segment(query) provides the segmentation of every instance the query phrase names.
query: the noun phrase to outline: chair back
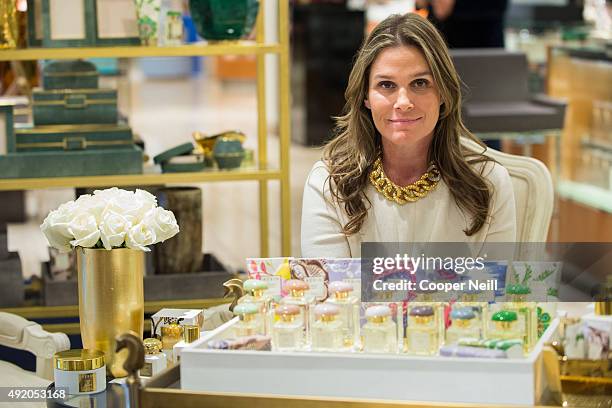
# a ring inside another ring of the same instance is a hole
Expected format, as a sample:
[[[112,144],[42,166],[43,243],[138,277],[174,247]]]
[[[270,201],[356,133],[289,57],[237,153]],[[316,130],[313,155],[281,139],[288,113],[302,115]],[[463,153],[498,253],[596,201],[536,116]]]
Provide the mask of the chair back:
[[[554,190],[551,176],[549,171],[543,163],[533,158],[508,154],[487,148],[484,154],[497,161],[507,169],[511,178],[514,192],[517,222],[517,242],[546,242],[554,204]],[[483,152],[483,148],[475,142],[462,137],[462,145],[472,151],[477,152]]]

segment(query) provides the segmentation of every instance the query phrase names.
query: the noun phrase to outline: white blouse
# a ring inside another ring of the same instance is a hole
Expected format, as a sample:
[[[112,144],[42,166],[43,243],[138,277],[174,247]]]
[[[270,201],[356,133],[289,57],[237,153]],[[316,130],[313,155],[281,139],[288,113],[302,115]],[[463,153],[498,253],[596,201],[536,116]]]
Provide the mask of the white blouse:
[[[347,237],[342,232],[342,227],[349,219],[341,206],[334,205],[327,180],[329,172],[323,161],[317,161],[313,167],[307,179],[304,190],[301,229],[301,241],[302,257],[326,258],[339,257],[360,258],[361,242],[516,242],[516,220],[514,196],[511,179],[506,169],[497,163],[487,162],[483,176],[490,181],[494,188],[492,197],[490,217],[480,230],[471,236],[466,236],[463,230],[467,229],[470,221],[457,206],[446,184],[441,180],[435,189],[418,201],[402,205],[389,201],[369,183],[366,189],[366,195],[371,202],[371,207],[359,233]]]

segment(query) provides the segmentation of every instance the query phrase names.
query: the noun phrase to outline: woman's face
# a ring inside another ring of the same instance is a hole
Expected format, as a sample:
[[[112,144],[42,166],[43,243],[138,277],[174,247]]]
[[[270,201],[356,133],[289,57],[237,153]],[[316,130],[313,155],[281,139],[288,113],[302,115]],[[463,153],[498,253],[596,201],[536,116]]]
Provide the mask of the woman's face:
[[[440,102],[440,96],[427,62],[419,49],[413,46],[400,46],[387,48],[380,52],[370,68],[368,91],[365,106],[370,109],[375,126],[383,138],[383,145],[389,145],[404,146],[432,139],[434,129],[439,118]]]

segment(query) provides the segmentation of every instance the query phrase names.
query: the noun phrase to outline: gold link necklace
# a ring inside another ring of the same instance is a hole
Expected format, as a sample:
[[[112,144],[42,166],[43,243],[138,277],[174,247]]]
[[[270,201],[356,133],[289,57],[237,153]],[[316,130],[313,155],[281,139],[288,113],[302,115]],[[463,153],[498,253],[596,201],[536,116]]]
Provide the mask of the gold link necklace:
[[[441,177],[439,170],[435,164],[431,163],[427,171],[415,182],[409,185],[403,187],[396,184],[386,177],[383,169],[381,156],[375,162],[372,170],[369,176],[371,182],[377,190],[380,193],[387,199],[402,205],[408,202],[414,202],[426,196],[431,191],[435,189]]]

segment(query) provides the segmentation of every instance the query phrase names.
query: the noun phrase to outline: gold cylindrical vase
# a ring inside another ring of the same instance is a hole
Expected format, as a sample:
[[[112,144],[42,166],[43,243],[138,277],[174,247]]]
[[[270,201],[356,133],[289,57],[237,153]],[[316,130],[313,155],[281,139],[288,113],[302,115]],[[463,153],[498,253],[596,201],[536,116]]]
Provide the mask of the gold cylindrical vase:
[[[0,0],[0,49],[8,49],[17,47],[19,31],[19,25],[17,9],[15,0]]]
[[[122,368],[127,355],[127,350],[115,353],[115,336],[131,331],[142,338],[144,326],[144,302],[143,279],[145,264],[143,251],[121,248],[113,250],[77,248],[77,265],[79,296],[79,310],[80,328],[83,348],[104,351],[108,372],[115,377],[124,377],[128,373]]]

